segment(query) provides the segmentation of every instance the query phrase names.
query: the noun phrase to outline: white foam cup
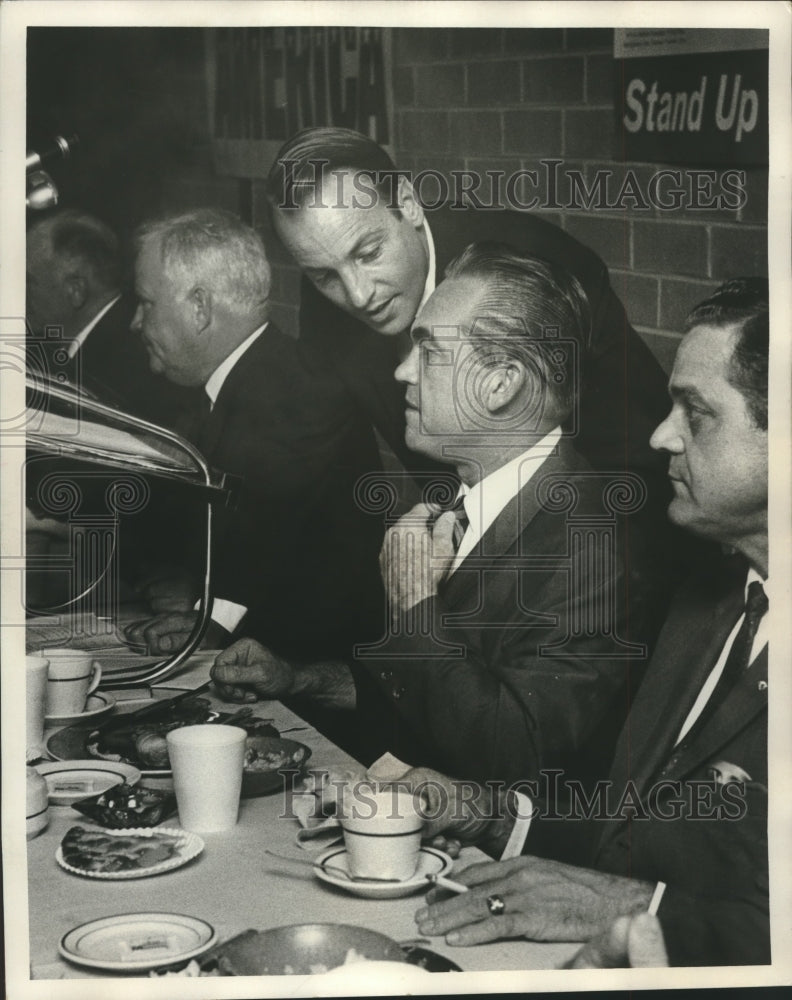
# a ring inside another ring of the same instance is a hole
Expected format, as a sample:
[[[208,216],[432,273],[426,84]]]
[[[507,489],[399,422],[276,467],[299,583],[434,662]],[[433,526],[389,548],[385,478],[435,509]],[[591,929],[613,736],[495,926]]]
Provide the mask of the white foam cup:
[[[182,828],[195,832],[220,832],[232,829],[237,823],[244,762],[246,731],[238,727],[212,724],[185,726],[170,732],[166,736],[180,821]]]

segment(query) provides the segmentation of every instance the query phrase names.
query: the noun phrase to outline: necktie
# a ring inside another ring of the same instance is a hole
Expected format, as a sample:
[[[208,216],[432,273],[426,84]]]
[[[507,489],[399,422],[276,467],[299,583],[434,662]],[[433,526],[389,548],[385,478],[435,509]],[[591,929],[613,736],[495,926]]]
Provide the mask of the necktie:
[[[458,551],[469,524],[469,520],[464,505],[465,494],[461,494],[457,499],[452,507],[456,520],[453,530],[453,539],[455,551]]]
[[[700,729],[721,704],[748,667],[753,643],[761,620],[768,609],[768,599],[760,581],[754,581],[749,585],[743,621],[732,645],[720,677],[710,697],[687,736],[686,740]]]

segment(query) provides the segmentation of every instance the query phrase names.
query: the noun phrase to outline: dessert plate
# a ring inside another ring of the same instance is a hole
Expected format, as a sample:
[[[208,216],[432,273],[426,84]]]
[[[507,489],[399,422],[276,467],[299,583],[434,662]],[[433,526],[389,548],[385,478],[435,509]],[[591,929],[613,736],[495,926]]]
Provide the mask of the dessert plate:
[[[205,845],[203,840],[195,834],[178,828],[132,828],[119,830],[102,830],[101,833],[111,838],[137,837],[150,838],[155,842],[159,835],[176,838],[177,842],[175,855],[153,865],[112,872],[93,871],[77,867],[65,861],[62,846],[57,847],[56,860],[60,866],[71,873],[89,878],[104,880],[125,880],[156,875],[185,865],[203,851]]]

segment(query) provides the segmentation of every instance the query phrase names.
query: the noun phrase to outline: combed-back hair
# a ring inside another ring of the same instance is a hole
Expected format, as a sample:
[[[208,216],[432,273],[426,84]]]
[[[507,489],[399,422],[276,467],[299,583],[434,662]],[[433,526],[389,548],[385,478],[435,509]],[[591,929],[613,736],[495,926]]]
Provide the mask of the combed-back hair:
[[[482,358],[494,361],[512,358],[525,364],[540,380],[546,399],[554,401],[553,414],[561,421],[571,412],[580,387],[580,365],[584,362],[590,337],[591,317],[588,300],[578,280],[563,268],[538,257],[521,253],[508,245],[492,242],[470,244],[446,269],[445,278],[471,277],[480,280],[485,290],[477,304],[475,321],[468,335]]]
[[[388,153],[377,143],[363,134],[351,129],[331,126],[306,128],[288,140],[277,153],[266,180],[266,196],[271,210],[277,208],[295,209],[315,203],[320,195],[323,180],[330,173],[347,171],[368,174],[380,195],[387,199],[388,207],[395,210],[396,168]]]
[[[694,307],[685,320],[685,332],[701,325],[720,327],[738,325],[738,334],[728,372],[728,382],[743,395],[753,420],[760,429],[766,430],[768,426],[769,295],[769,283],[766,277],[739,277],[725,282],[708,298]]]
[[[105,290],[116,290],[121,284],[121,258],[119,242],[115,234],[106,224],[96,217],[78,209],[64,209],[33,224],[30,233],[40,226],[48,231],[53,254],[66,262],[80,262],[91,271],[97,284]]]
[[[169,278],[191,286],[206,283],[234,312],[241,313],[262,309],[267,303],[270,286],[270,268],[263,243],[259,234],[232,212],[214,208],[200,208],[177,214],[172,214],[146,222],[135,233],[135,244],[138,251],[152,240],[158,242],[163,267]]]

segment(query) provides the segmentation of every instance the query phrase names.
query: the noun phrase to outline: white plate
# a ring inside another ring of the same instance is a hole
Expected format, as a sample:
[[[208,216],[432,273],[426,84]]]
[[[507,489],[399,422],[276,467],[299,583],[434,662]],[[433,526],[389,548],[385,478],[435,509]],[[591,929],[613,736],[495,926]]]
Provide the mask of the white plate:
[[[93,795],[99,795],[110,788],[125,782],[130,785],[136,784],[141,778],[141,772],[131,765],[90,759],[58,762],[46,762],[35,765],[35,769],[45,778],[47,784],[50,804],[59,805],[68,805]]]
[[[176,855],[155,865],[143,868],[114,872],[93,872],[77,868],[65,862],[60,844],[56,853],[56,860],[61,867],[70,872],[84,877],[103,880],[125,880],[156,875],[184,865],[202,852],[205,845],[203,840],[195,834],[178,828],[127,828],[119,830],[102,829],[102,833],[112,836],[122,837],[132,835],[150,837],[160,833],[178,837],[179,842]]]
[[[91,921],[75,928],[64,935],[59,944],[59,953],[70,961],[83,966],[111,971],[131,972],[148,970],[192,959],[210,949],[217,940],[217,933],[210,924],[198,918],[175,913],[141,912],[113,916]]]
[[[111,711],[115,706],[116,702],[114,697],[105,693],[97,692],[88,696],[85,710],[81,713],[64,716],[45,716],[45,726],[49,727],[58,726],[67,726],[80,723],[84,721],[94,719]]]
[[[426,876],[430,874],[439,875],[447,875],[453,867],[453,858],[438,849],[423,846],[420,850],[418,865],[415,874],[409,879],[398,883],[369,881],[351,881],[325,867],[327,865],[347,871],[347,852],[343,846],[336,846],[319,855],[314,864],[314,872],[318,878],[353,894],[367,898],[397,898],[411,894],[429,886]]]

